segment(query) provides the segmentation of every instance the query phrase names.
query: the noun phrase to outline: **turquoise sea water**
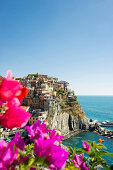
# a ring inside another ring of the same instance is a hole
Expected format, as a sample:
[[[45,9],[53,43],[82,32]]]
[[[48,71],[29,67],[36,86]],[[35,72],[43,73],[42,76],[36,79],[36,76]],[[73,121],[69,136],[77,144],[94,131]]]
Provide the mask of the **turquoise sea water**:
[[[113,122],[113,96],[78,96],[78,100],[79,102],[86,114],[89,119],[92,118],[90,119],[95,119],[99,121],[100,122],[107,120],[111,121],[112,120]]]
[[[113,96],[78,96],[78,100],[80,104],[82,107],[82,108],[85,112],[88,118],[91,119],[98,120],[99,123],[100,121],[100,123],[106,120],[113,121]],[[113,130],[113,127],[108,127],[105,129]]]
[[[113,96],[78,96],[78,100],[79,102],[86,114],[89,119],[94,119],[99,121],[100,122],[107,120],[112,121],[113,121]],[[101,136],[97,133],[93,132],[83,132],[75,136],[70,138],[70,139],[63,141],[63,144],[74,147],[78,147],[76,148],[82,147],[82,140],[90,140],[95,141],[97,142],[99,138],[104,139],[104,143],[103,144],[107,147],[107,151],[113,153],[113,139],[112,139],[105,137]],[[105,159],[109,165],[113,164],[113,159],[112,157],[104,156]],[[113,128],[110,128],[110,130],[113,130]]]

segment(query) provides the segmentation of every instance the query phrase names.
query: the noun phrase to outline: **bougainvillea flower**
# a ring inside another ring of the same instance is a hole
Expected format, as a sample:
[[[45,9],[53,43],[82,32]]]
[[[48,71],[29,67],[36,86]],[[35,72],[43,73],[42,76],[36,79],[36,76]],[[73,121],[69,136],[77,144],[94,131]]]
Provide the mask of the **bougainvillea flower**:
[[[35,140],[34,149],[34,153],[38,155],[37,156],[41,157],[45,157],[45,160],[50,164],[49,168],[52,169],[60,169],[65,167],[66,161],[68,154],[68,152],[61,148],[61,147],[54,144],[54,140],[50,139],[46,140],[44,140],[40,138],[40,140],[39,138],[36,142]]]
[[[3,156],[6,146],[7,148],[7,143],[2,139],[0,139],[0,169],[3,169],[3,161],[1,160]]]
[[[48,133],[50,130],[51,129],[47,129],[44,121],[41,125],[40,120],[39,120],[32,125],[31,126],[27,126],[25,127],[28,131],[30,135],[30,139],[32,140],[40,138],[44,138],[42,139],[47,138],[48,138]]]
[[[85,162],[84,164],[83,161],[84,154],[77,155],[75,152],[74,159],[71,159],[71,161],[75,164],[73,165],[77,168],[80,168],[82,170],[89,170],[89,168],[85,166]]]
[[[1,105],[6,102],[6,100],[0,99],[0,105]]]
[[[10,71],[8,71],[6,77],[6,79],[5,77],[1,83],[0,81],[0,99],[2,103],[3,100],[8,101],[15,97],[19,98],[20,100],[24,98],[24,96],[25,98],[28,92],[27,88],[22,86],[18,81],[14,80],[13,80],[12,76],[12,72]]]
[[[87,143],[87,142],[83,140],[83,144],[82,142],[83,146],[83,149],[86,151],[90,151],[90,144]]]
[[[84,162],[81,168],[81,170],[89,170],[89,169],[85,164]]]
[[[22,149],[20,150],[24,151],[25,142],[24,141],[19,134],[19,132],[17,132],[15,136],[11,141],[15,144],[17,148]],[[10,141],[10,143],[11,143],[11,142]]]
[[[2,127],[11,129],[15,127],[24,127],[27,123],[30,117],[31,117],[30,113],[26,112],[24,109],[19,106],[19,102],[17,98],[15,98],[10,102],[9,102],[7,106],[7,110],[1,115],[0,116],[0,123]]]
[[[16,94],[20,95],[21,94],[22,86],[19,82],[12,79],[12,75],[11,71],[8,71],[7,76],[6,74],[6,79],[5,77],[1,83],[0,88],[0,98],[2,99],[9,100],[13,98],[15,95],[16,97]]]
[[[6,141],[1,138],[0,139],[0,150],[7,146],[7,143],[5,142]]]
[[[28,88],[27,87],[23,87],[21,91],[21,94],[17,96],[19,97],[17,98],[23,98],[27,96],[28,92]]]
[[[75,167],[80,168],[83,163],[82,158],[83,160],[84,154],[77,155],[75,152],[74,159],[75,160],[71,159],[71,161],[74,163]]]
[[[50,131],[50,139],[54,139],[56,141],[60,142],[61,140],[64,136],[63,135],[59,135],[55,130],[56,129],[54,129]]]
[[[43,122],[41,125],[40,120],[38,120],[38,121],[33,124],[34,125],[24,127],[28,130],[28,131],[30,135],[30,139],[32,140],[40,138],[45,139],[51,139],[55,141],[53,142],[57,141],[60,142],[61,140],[64,136],[60,135],[56,133],[55,129],[51,130],[52,129],[48,129],[47,130],[46,125],[44,121]]]
[[[6,149],[7,143],[5,142],[6,141],[0,138],[0,157],[1,159],[3,152],[4,154],[5,147]],[[0,164],[0,169],[1,167],[1,162]]]
[[[2,153],[2,155],[0,157],[0,169],[3,169],[8,170],[10,166],[17,158],[17,153],[18,149],[24,150],[22,149],[24,149],[24,145],[25,145],[23,140],[21,138],[19,134],[20,133],[17,133],[14,138],[15,139],[11,140],[7,145],[4,140],[4,143],[3,140],[0,140],[0,153]]]

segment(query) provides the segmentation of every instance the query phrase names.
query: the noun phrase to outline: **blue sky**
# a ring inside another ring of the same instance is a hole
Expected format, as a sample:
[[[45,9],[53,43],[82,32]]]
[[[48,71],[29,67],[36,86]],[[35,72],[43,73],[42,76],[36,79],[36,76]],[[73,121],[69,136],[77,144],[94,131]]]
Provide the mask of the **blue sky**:
[[[40,73],[58,77],[60,79],[68,81],[71,87],[75,91],[77,95],[113,95],[113,0],[43,0],[4,0],[6,1],[1,0],[0,3],[0,74],[4,76],[9,68],[13,71],[13,75],[18,77],[25,76],[30,73]]]

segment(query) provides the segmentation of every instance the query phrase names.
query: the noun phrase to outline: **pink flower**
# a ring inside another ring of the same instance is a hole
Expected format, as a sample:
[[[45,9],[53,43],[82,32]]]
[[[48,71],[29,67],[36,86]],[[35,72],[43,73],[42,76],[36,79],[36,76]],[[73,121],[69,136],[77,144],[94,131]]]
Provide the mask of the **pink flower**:
[[[61,140],[64,136],[62,135],[57,134],[55,130],[56,129],[54,129],[50,131],[50,139],[54,139],[56,141],[60,142]]]
[[[31,115],[19,106],[19,102],[17,98],[15,98],[10,102],[8,103],[6,112],[1,115],[0,116],[0,122],[1,126],[7,128],[11,129],[15,127],[24,127],[28,121]]]
[[[90,144],[87,143],[87,142],[83,140],[83,149],[86,151],[90,151]]]
[[[22,85],[18,82],[12,79],[12,75],[11,71],[8,71],[6,78],[3,78],[5,79],[1,82],[0,87],[0,98],[6,100],[10,100],[14,97],[19,95],[20,94],[22,89]]]
[[[33,124],[34,125],[24,127],[28,130],[28,131],[30,135],[30,139],[32,140],[41,138],[44,139],[51,139],[55,141],[53,142],[57,141],[60,142],[61,140],[64,136],[62,136],[56,133],[55,129],[51,130],[52,129],[47,129],[44,120],[42,124],[41,125],[40,120],[38,120],[38,121]]]
[[[75,164],[73,165],[77,168],[80,168],[82,170],[89,170],[89,168],[85,166],[85,162],[84,164],[83,161],[84,154],[77,155],[75,152],[74,159],[71,159],[71,161]]]
[[[35,142],[34,149],[34,153],[38,155],[37,156],[41,157],[45,157],[45,160],[50,164],[49,168],[52,169],[60,169],[65,167],[66,161],[68,154],[68,152],[61,148],[61,147],[54,144],[54,140],[50,139],[46,140],[44,140],[40,138],[41,139],[39,139]]]
[[[8,170],[13,163],[17,158],[17,154],[18,148],[22,150],[24,149],[24,142],[19,135],[19,133],[17,133],[14,138],[13,140],[12,140],[7,144],[4,140],[0,139],[0,169],[3,169]],[[14,147],[15,144],[15,149]]]
[[[0,83],[0,105],[4,103],[5,103],[5,114],[4,112],[1,116],[0,114],[0,123],[3,127],[13,129],[11,128],[18,127],[24,127],[27,123],[31,115],[23,109],[20,106],[23,99],[27,94],[28,91],[26,87],[24,87],[18,82],[12,79],[12,75],[11,71],[8,71],[6,78],[1,82]]]
[[[33,124],[34,125],[24,127],[28,130],[28,131],[30,135],[30,139],[32,140],[40,138],[44,138],[42,139],[47,138],[49,137],[48,133],[50,130],[46,128],[45,122],[44,121],[41,125],[40,120],[38,120],[38,121]]]
[[[19,98],[21,102],[22,100],[20,99],[22,99],[26,96],[28,92],[27,88],[22,86],[19,82],[12,79],[12,72],[10,71],[8,71],[6,77],[6,79],[5,77],[1,83],[0,81],[0,104],[5,103],[3,102],[8,101],[14,98],[15,97]]]
[[[7,144],[4,140],[0,138],[0,158],[1,158],[4,151],[7,145]],[[0,163],[0,165],[1,165],[1,164]],[[1,168],[1,167],[0,166],[0,168]]]

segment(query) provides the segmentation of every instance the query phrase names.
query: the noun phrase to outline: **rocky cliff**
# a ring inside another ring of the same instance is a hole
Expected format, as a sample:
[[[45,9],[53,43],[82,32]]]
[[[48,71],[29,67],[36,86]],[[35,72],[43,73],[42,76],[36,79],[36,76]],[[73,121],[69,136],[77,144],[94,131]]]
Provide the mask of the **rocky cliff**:
[[[78,102],[77,102],[74,107],[73,110],[63,111],[62,111],[61,107],[59,110],[55,110],[53,109],[49,112],[46,120],[49,124],[49,126],[51,129],[55,128],[57,130],[61,132],[61,134],[66,135],[64,136],[68,135],[73,132],[79,130],[77,131],[82,130],[87,130],[89,127],[88,123],[88,119]]]

